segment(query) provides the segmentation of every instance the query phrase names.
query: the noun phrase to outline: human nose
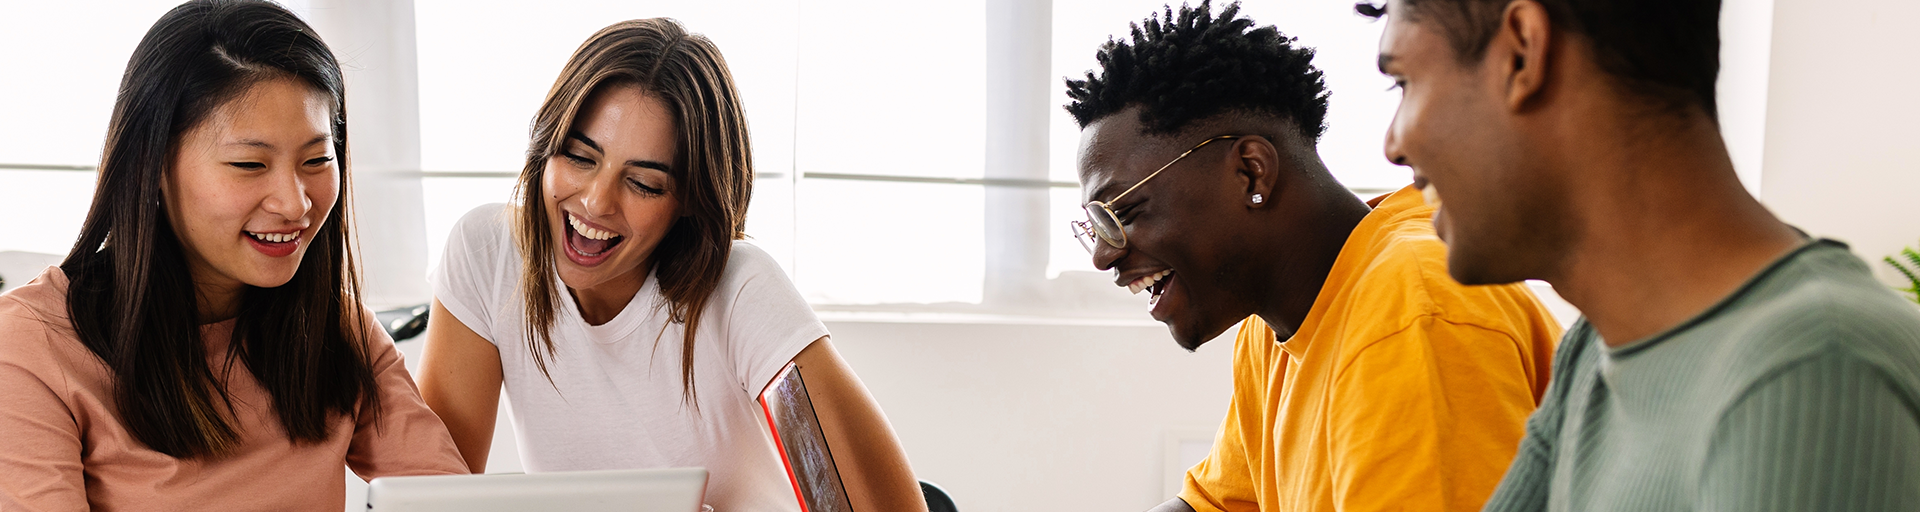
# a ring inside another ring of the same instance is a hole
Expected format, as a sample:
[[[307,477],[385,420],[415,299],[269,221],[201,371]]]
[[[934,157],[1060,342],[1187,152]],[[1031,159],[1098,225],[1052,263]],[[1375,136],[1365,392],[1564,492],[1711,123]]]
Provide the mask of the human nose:
[[[587,215],[597,217],[605,215],[611,212],[616,201],[615,194],[618,190],[618,181],[620,177],[617,173],[599,173],[588,180],[580,194],[582,207]]]
[[[289,220],[296,220],[304,217],[312,209],[313,203],[307,192],[308,187],[304,180],[300,179],[299,172],[292,169],[280,169],[273,173],[274,178],[270,181],[268,193],[262,202],[262,208],[266,211]]]
[[[1092,246],[1092,262],[1096,269],[1103,271],[1112,269],[1117,263],[1127,253],[1127,249],[1115,247],[1103,240],[1096,239]]]
[[[1383,143],[1383,149],[1384,157],[1391,163],[1395,165],[1406,166],[1408,161],[1402,145],[1403,138],[1401,133],[1404,127],[1404,106],[1396,111],[1394,117],[1386,132]]]

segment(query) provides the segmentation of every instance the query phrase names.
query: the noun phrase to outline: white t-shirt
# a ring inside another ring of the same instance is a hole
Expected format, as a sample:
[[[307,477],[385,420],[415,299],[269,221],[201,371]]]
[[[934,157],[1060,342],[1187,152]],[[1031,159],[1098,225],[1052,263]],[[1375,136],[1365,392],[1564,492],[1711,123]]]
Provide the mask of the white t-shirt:
[[[558,353],[546,361],[552,383],[535,367],[523,333],[524,308],[520,285],[521,259],[514,244],[507,205],[490,203],[466,214],[450,234],[441,264],[433,272],[434,295],[452,315],[498,348],[522,461],[528,472],[702,466],[710,471],[706,502],[719,511],[798,511],[797,501],[759,405],[758,394],[795,355],[828,332],[774,260],[764,251],[746,242],[735,242],[722,279],[707,304],[695,338],[693,361],[697,410],[683,400],[682,359],[684,324],[672,323],[652,274],[633,299],[613,320],[595,327],[584,322],[570,293],[559,293],[562,301],[550,335]]]

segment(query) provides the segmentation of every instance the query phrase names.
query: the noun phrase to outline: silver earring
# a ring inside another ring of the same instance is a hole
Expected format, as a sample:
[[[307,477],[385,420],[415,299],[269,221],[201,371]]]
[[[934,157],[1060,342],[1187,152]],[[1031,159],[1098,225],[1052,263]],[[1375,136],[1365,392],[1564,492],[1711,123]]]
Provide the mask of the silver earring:
[[[1256,193],[1251,196],[1251,201],[1255,204],[1261,204],[1265,201],[1263,195]]]

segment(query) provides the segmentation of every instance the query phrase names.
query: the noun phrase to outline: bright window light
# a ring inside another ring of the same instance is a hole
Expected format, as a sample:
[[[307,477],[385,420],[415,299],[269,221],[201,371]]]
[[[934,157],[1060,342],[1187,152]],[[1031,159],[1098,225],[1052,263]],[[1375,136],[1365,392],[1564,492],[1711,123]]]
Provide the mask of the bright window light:
[[[97,166],[120,80],[133,49],[150,26],[177,1],[116,1],[106,6],[90,2],[28,2],[8,5],[0,21],[0,67],[7,70],[7,78],[0,81],[0,164],[78,166]],[[94,174],[82,171],[40,171],[0,170],[0,245],[0,249],[65,255],[76,238],[93,194]]]
[[[796,14],[799,5],[794,0],[682,2],[678,1],[568,0],[545,2],[417,0],[415,4],[420,84],[422,166],[424,171],[517,173],[523,165],[531,119],[573,51],[593,33],[621,20],[655,17],[673,17],[691,31],[712,38],[727,60],[746,109],[758,175],[747,230],[755,242],[792,270],[793,238],[792,170],[793,166]],[[448,229],[472,206],[510,200],[511,179],[474,178],[429,178],[424,181],[430,264],[436,266]]]
[[[867,0],[825,2],[813,0],[707,2],[580,0],[535,3],[416,0],[423,167],[428,172],[517,172],[523,163],[528,124],[571,52],[592,33],[616,21],[666,15],[711,38],[725,55],[747,111],[758,173],[747,229],[750,239],[781,260],[809,299],[819,303],[979,302],[983,277],[982,192],[979,186],[899,183],[798,177],[805,174],[869,176],[981,177],[984,140],[984,4],[979,1],[916,3]],[[424,180],[430,264],[435,264],[452,224],[472,206],[509,200],[510,178],[434,178]],[[806,27],[861,27],[857,30],[810,29]]]

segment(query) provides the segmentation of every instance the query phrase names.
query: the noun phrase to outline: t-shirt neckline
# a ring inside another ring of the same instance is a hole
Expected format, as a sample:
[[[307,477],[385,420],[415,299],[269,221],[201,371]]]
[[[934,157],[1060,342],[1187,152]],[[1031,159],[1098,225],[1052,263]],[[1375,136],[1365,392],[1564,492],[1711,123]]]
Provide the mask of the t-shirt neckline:
[[[650,270],[642,286],[615,317],[600,325],[590,325],[580,313],[578,304],[555,272],[553,276],[554,282],[562,288],[560,295],[562,310],[558,319],[565,323],[578,326],[588,339],[600,344],[612,344],[630,338],[640,327],[652,324],[655,318],[666,320],[663,301],[658,288],[658,281],[654,270]]]
[[[1664,341],[1678,336],[1707,321],[1722,314],[1735,303],[1743,299],[1762,283],[1768,280],[1782,269],[1804,256],[1822,248],[1831,247],[1846,248],[1846,244],[1829,239],[1809,237],[1806,242],[1773,261],[1734,290],[1711,306],[1683,322],[1650,336],[1616,347],[1606,347],[1596,330],[1593,337],[1596,342],[1602,343],[1605,355],[1612,359],[1620,359],[1632,356]]]

